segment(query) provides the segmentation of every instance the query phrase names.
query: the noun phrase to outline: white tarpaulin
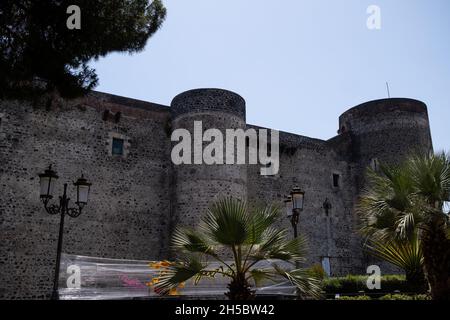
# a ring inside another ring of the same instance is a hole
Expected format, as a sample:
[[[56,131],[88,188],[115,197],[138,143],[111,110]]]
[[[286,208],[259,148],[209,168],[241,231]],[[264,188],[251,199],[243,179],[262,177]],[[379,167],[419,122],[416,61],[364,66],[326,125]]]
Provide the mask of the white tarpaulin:
[[[160,296],[154,291],[154,285],[162,270],[158,265],[162,262],[158,261],[124,260],[62,254],[60,270],[59,289],[60,299],[114,299],[156,297]],[[193,280],[186,282],[183,287],[177,289],[174,295],[185,296],[222,296],[227,290],[226,286],[230,279],[217,274],[214,278],[204,278],[196,284]],[[295,293],[294,287],[288,283],[282,281],[274,285],[255,288],[257,294],[282,295],[290,295]],[[259,263],[258,267],[269,267],[270,263],[266,261],[267,266]],[[211,263],[211,268],[216,268],[220,265]]]

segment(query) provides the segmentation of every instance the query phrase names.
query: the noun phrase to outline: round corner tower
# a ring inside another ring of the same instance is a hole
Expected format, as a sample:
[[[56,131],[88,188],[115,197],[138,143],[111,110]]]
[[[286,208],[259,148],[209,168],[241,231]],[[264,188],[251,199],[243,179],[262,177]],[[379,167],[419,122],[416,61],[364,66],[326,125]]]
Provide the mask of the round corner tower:
[[[342,114],[339,118],[339,133],[349,132],[352,138],[352,147],[353,161],[357,163],[361,170],[358,176],[363,177],[365,169],[369,166],[376,167],[378,163],[391,164],[397,164],[410,155],[427,153],[433,150],[428,116],[427,107],[423,102],[414,99],[398,98],[391,98],[366,102],[350,109]]]
[[[193,154],[191,164],[185,164],[173,165],[172,204],[172,225],[193,226],[198,224],[200,217],[204,215],[211,204],[216,199],[230,196],[242,199],[246,199],[247,187],[246,165],[231,164],[215,164],[195,163]],[[225,163],[226,129],[246,129],[245,114],[245,100],[237,94],[230,91],[219,89],[194,89],[177,95],[171,102],[172,124],[172,130],[185,129],[191,133],[191,151],[195,153],[194,142],[195,136],[194,121],[197,127],[201,121],[202,136],[207,129],[217,129],[223,134],[223,154]],[[203,149],[208,143],[202,142]],[[178,143],[173,141],[173,145]]]
[[[411,155],[428,153],[433,150],[428,116],[427,107],[423,102],[417,100],[404,98],[392,98],[370,101],[356,106],[343,113],[339,118],[339,133],[347,136],[350,142],[349,157],[349,165],[351,177],[354,183],[351,187],[351,194],[353,205],[357,205],[359,196],[367,185],[366,174],[369,167],[377,171],[380,164],[394,165],[399,164]],[[386,272],[398,272],[390,269],[393,267],[385,264],[362,253],[361,247],[363,240],[360,234],[353,233],[351,237],[352,248],[359,265],[379,264],[383,265],[383,270],[392,270]],[[352,210],[353,227],[359,228],[360,220],[355,210]]]

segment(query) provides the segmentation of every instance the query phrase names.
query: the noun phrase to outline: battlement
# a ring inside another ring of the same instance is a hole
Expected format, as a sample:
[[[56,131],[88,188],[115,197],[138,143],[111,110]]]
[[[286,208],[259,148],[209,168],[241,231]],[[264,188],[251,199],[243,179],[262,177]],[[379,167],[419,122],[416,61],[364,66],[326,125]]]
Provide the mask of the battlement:
[[[116,95],[97,91],[93,91],[87,95],[87,99],[92,101],[92,100],[102,105],[109,104],[140,109],[148,111],[157,111],[166,112],[170,111],[168,106],[136,99]]]
[[[355,117],[371,116],[378,113],[400,111],[412,112],[425,113],[427,112],[427,107],[425,103],[421,101],[415,99],[405,98],[391,98],[387,99],[379,99],[366,102],[358,105],[349,109],[340,116],[343,117],[347,117],[351,116],[357,118]]]
[[[233,114],[245,120],[245,100],[239,95],[233,92],[227,90],[212,88],[208,88],[206,89],[195,89],[184,92],[176,96],[171,103],[171,109],[173,117],[177,117],[180,115],[188,113],[209,112],[211,111],[215,112],[219,111]]]
[[[381,121],[390,118],[390,123],[404,121],[406,118],[413,119],[420,117],[428,122],[428,116],[426,104],[418,100],[406,98],[391,98],[387,99],[382,99],[366,102],[351,108],[339,116],[339,129],[338,133],[342,133],[349,130],[356,131],[363,131],[367,129],[374,129],[373,122],[379,122],[381,127]]]

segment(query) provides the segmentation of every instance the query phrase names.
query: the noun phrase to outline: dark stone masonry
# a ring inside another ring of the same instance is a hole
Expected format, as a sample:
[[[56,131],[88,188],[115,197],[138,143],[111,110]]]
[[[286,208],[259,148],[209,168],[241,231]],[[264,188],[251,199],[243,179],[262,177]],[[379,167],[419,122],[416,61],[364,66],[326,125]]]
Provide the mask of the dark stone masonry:
[[[433,150],[426,104],[410,99],[385,99],[364,103],[345,112],[339,118],[338,135],[328,140],[320,140],[280,131],[280,170],[275,176],[260,176],[260,165],[173,165],[170,156],[173,143],[170,138],[172,130],[179,128],[192,129],[194,120],[203,120],[203,128],[234,129],[259,128],[245,122],[245,100],[233,92],[217,89],[199,89],[183,93],[174,98],[171,107],[95,92],[84,98],[54,104],[0,101],[0,299],[47,299],[51,291],[59,218],[46,213],[39,199],[39,174],[51,163],[60,175],[55,195],[61,194],[63,182],[69,182],[69,196],[75,197],[71,183],[82,173],[92,181],[90,200],[82,215],[76,219],[66,218],[63,252],[100,257],[149,260],[174,257],[169,248],[171,231],[175,225],[195,225],[213,199],[225,196],[236,196],[257,204],[273,203],[282,207],[284,195],[297,185],[306,192],[304,209],[300,217],[299,232],[307,235],[310,245],[308,265],[319,263],[328,257],[332,276],[350,273],[364,273],[370,262],[362,250],[354,208],[357,197],[364,186],[364,172],[368,166],[376,167],[381,163],[396,163],[409,154]],[[333,207],[327,216],[322,206],[327,197]],[[290,228],[288,219],[282,215],[279,226]]]

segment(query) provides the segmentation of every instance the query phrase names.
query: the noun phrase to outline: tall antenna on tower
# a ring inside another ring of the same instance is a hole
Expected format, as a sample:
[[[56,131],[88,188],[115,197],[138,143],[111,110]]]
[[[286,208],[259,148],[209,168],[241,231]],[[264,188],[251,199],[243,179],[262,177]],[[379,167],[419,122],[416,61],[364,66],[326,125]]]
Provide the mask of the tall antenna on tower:
[[[389,84],[390,83],[386,82],[386,86],[387,90],[388,98],[390,98],[390,91]]]

